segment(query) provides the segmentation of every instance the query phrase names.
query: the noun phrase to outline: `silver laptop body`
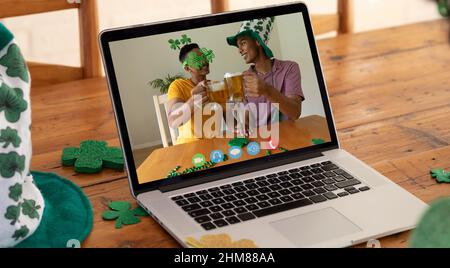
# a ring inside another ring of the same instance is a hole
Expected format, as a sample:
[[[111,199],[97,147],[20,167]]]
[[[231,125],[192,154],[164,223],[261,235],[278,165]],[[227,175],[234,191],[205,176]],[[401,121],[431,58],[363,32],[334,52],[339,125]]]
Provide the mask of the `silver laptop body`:
[[[123,111],[119,108],[120,97],[115,93],[117,86],[107,43],[112,39],[128,38],[127,33],[137,28],[153,27],[158,24],[149,24],[110,30],[103,32],[100,37],[105,66],[121,140],[125,153],[131,190],[138,203],[148,211],[154,219],[184,247],[189,247],[185,240],[189,237],[198,238],[208,234],[229,234],[233,240],[246,239],[253,240],[258,247],[346,247],[414,228],[419,218],[427,205],[420,200],[341,148],[338,142],[333,146],[325,146],[313,154],[306,154],[302,157],[284,161],[277,165],[240,174],[220,176],[220,174],[211,179],[195,183],[187,183],[181,180],[173,185],[163,185],[155,189],[137,189],[136,174],[129,144],[129,137],[125,134]],[[249,182],[259,182],[261,178],[271,174],[290,174],[290,170],[306,170],[328,165],[331,163],[339,167],[340,173],[357,180],[357,184],[349,183],[347,188],[342,184],[334,190],[324,202],[308,202],[301,204],[299,200],[308,199],[308,197],[283,203],[284,209],[279,206],[271,212],[268,207],[257,216],[224,226],[207,230],[190,214],[192,210],[187,211],[175,202],[180,199],[187,199],[199,193],[211,192],[215,189],[226,189],[235,185],[245,185]],[[286,5],[266,7],[262,9],[250,10],[198,17],[183,20],[187,25],[189,21],[236,16],[244,13],[277,11],[296,8],[304,14],[306,24],[310,24],[310,19],[305,4],[295,3]],[[331,136],[337,136],[333,122]],[[332,110],[328,101],[326,109]],[[315,57],[315,61],[320,65],[319,59]],[[140,31],[140,36],[145,35]]]

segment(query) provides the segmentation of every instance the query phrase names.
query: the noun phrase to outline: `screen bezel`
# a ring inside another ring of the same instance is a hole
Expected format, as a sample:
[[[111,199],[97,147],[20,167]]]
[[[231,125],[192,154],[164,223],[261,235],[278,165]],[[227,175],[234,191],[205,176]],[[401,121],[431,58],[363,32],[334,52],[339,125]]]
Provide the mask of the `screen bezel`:
[[[100,33],[99,39],[112,102],[122,147],[124,152],[127,170],[133,195],[136,196],[140,193],[157,189],[172,190],[226,178],[298,161],[314,155],[319,155],[323,151],[335,149],[339,147],[336,131],[323,74],[307,7],[304,3],[292,3],[288,4],[234,12],[230,12],[156,23],[106,30]],[[140,184],[138,180],[131,144],[128,132],[113,63],[109,43],[124,40],[192,29],[243,21],[256,18],[285,15],[294,13],[302,13],[312,57],[326,117],[331,140],[330,142],[289,151],[285,153],[272,155],[196,172],[169,179],[162,178],[156,181]]]

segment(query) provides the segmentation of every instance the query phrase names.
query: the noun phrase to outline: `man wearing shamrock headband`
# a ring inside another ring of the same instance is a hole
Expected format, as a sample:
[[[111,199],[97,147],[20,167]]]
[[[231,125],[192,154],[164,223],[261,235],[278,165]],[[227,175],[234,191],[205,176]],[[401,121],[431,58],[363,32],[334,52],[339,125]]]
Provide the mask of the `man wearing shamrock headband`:
[[[271,50],[267,45],[274,22],[274,17],[268,18],[256,19],[243,22],[239,31],[236,35],[226,38],[229,45],[238,47],[239,52],[246,63],[252,65],[248,70],[244,72],[244,84],[246,96],[248,102],[257,104],[258,110],[258,125],[267,124],[278,119],[271,116],[271,103],[278,103],[281,114],[280,120],[287,120],[285,119],[297,120],[301,114],[302,102],[304,98],[303,92],[301,86],[301,81],[300,70],[298,64],[294,62],[275,59]]]
[[[194,112],[195,106],[200,106],[208,102],[208,99],[206,90],[207,76],[210,72],[209,67],[210,58],[206,58],[206,54],[211,53],[213,56],[212,51],[205,49],[201,49],[197,44],[189,42],[181,48],[179,54],[179,61],[183,64],[184,70],[190,74],[190,79],[176,79],[170,86],[168,92],[168,120],[170,127],[179,129],[179,135],[176,142],[178,144],[194,141],[202,137],[201,129],[204,123],[209,117],[202,115],[201,123],[194,124]],[[171,39],[168,43],[173,43]],[[199,130],[195,130],[196,126]],[[198,132],[201,136],[199,137]]]

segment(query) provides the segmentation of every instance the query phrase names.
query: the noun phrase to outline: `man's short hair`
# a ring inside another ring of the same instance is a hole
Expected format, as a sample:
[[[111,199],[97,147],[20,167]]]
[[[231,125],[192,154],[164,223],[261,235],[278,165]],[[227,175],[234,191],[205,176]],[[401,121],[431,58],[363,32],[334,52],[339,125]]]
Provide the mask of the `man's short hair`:
[[[199,50],[199,45],[195,43],[191,43],[184,46],[180,49],[179,58],[180,62],[183,63],[186,58],[187,54],[194,49],[198,48]]]

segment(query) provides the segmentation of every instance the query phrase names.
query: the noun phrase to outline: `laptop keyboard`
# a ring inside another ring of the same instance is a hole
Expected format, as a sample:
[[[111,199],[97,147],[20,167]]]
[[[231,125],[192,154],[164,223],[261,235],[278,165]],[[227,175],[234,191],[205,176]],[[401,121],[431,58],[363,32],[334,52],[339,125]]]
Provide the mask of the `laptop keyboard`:
[[[293,209],[344,197],[371,189],[367,186],[363,186],[359,180],[329,161],[323,162],[279,172],[251,179],[245,180],[182,195],[172,197],[173,201],[206,230],[210,230],[246,221]]]

